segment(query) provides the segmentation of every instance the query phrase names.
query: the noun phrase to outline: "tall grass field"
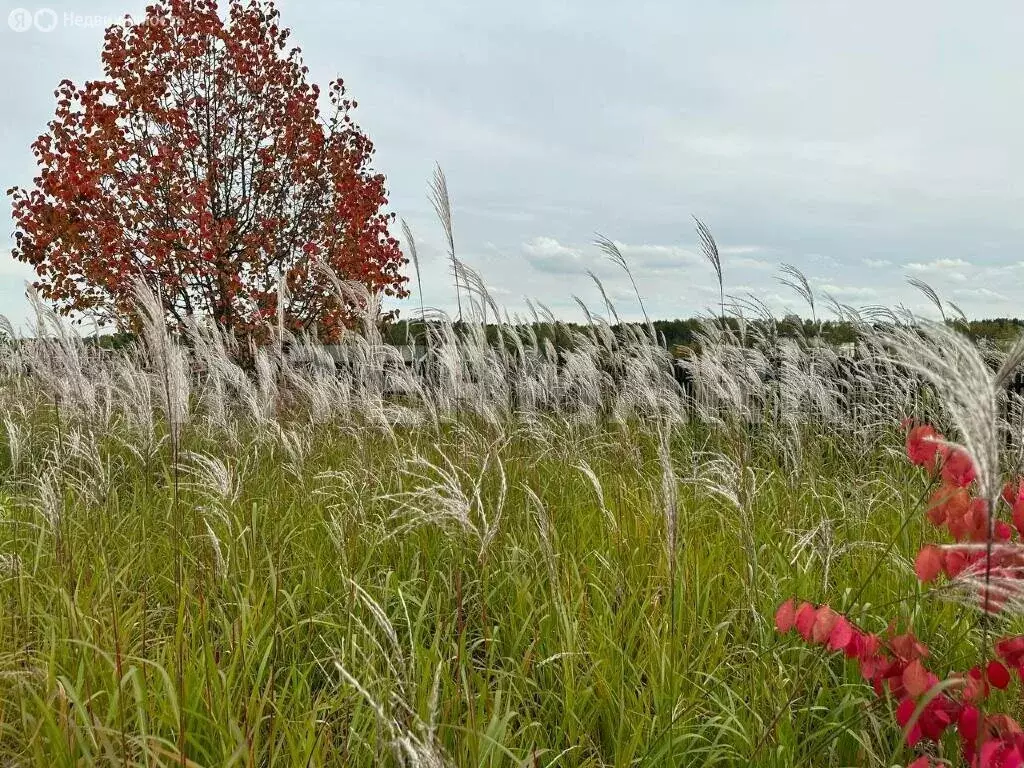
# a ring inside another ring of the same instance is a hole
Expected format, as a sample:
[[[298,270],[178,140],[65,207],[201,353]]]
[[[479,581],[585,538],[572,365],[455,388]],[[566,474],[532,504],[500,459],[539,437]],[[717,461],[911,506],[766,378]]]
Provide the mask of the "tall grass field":
[[[911,631],[928,649],[929,669],[967,669],[992,639],[1021,629],[1012,593],[999,613],[979,611],[963,578],[915,579],[915,558],[922,546],[943,536],[926,514],[936,480],[906,459],[904,418],[931,424],[974,458],[981,497],[1021,461],[1016,399],[1003,386],[1022,350],[980,350],[946,324],[848,313],[862,339],[847,359],[812,339],[782,340],[770,324],[706,322],[699,353],[682,363],[693,388],[681,389],[669,355],[644,326],[610,325],[598,314],[557,351],[535,332],[552,318],[496,326],[481,293],[464,322],[428,325],[427,361],[409,368],[368,322],[331,356],[308,340],[279,338],[241,366],[226,340],[206,328],[168,337],[151,296],[139,295],[146,327],[138,345],[111,355],[69,333],[42,306],[32,338],[8,340],[0,364],[0,766],[883,766],[964,764],[953,732],[911,744],[896,715],[900,696],[878,693],[844,654],[776,629],[773,615],[790,598],[833,607],[866,632]],[[1017,681],[986,699],[988,711],[1018,712]]]

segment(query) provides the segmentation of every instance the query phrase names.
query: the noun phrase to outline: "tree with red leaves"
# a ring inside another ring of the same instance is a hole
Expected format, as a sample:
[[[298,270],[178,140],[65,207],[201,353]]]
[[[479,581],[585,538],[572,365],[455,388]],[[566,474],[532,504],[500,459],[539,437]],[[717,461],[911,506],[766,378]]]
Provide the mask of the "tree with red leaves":
[[[316,332],[325,342],[335,338],[352,318],[353,308],[337,293],[323,265],[339,276],[392,296],[405,296],[402,251],[389,233],[384,177],[371,171],[372,143],[351,120],[354,107],[339,79],[329,85],[330,117],[320,114],[320,88],[307,82],[299,48],[287,48],[288,35],[272,2],[231,0],[224,20],[214,0],[166,0],[148,7],[144,19],[107,28],[102,56],[105,77],[78,87],[66,79],[56,88],[56,117],[32,146],[40,170],[32,189],[11,188],[16,226],[14,256],[37,270],[36,289],[62,313],[130,325],[135,283],[141,278],[160,296],[170,324],[181,328],[188,317],[209,318],[238,339],[263,338],[269,321],[281,316],[288,330]]]

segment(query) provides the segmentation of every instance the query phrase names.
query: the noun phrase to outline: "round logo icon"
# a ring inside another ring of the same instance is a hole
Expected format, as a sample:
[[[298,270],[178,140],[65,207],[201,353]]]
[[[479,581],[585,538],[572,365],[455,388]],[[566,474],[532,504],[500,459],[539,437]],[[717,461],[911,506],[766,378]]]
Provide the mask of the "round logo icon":
[[[29,10],[22,8],[15,8],[8,14],[8,24],[11,29],[16,32],[24,32],[30,30],[33,24],[33,15]]]
[[[52,31],[57,25],[58,19],[57,13],[53,10],[48,8],[44,8],[36,11],[33,17],[33,21],[36,28],[42,32],[47,32]]]

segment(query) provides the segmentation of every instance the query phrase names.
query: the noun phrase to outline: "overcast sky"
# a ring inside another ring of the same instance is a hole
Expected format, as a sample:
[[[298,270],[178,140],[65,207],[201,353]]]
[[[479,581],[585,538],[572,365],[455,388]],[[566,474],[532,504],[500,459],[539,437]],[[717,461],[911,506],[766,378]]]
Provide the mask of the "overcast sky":
[[[436,161],[445,169],[453,201],[457,255],[483,275],[498,301],[516,313],[529,296],[569,319],[578,318],[574,294],[597,309],[601,298],[584,270],[597,271],[623,316],[638,316],[628,281],[592,244],[597,232],[620,243],[652,316],[681,318],[703,312],[718,300],[714,275],[697,251],[692,214],[707,222],[720,244],[727,293],[753,293],[780,311],[807,311],[777,280],[779,264],[790,262],[806,273],[819,293],[853,305],[902,303],[921,310],[925,303],[906,278],[922,278],[972,316],[1020,316],[1024,290],[1024,45],[1024,4],[1014,0],[967,4],[963,0],[647,2],[520,0],[516,2],[379,0],[281,0],[278,5],[317,83],[341,75],[359,104],[355,117],[377,146],[375,167],[387,175],[392,208],[412,226],[420,248],[426,305],[452,310],[454,297],[426,188]],[[0,0],[0,187],[29,183],[35,172],[30,144],[54,113],[53,88],[64,76],[78,82],[100,75],[101,26],[69,21],[64,13],[117,17],[142,9],[140,0],[50,0],[46,5]],[[0,311],[19,321],[26,313],[23,284],[32,274],[9,257],[13,226],[7,199],[0,220]],[[56,10],[56,29],[13,31],[6,21],[14,7]]]

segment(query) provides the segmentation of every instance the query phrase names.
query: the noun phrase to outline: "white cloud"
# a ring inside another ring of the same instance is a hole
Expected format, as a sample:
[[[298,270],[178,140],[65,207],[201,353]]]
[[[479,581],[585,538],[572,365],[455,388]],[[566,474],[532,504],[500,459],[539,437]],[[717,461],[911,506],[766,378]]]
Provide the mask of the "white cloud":
[[[545,236],[538,236],[523,245],[522,249],[531,265],[538,271],[556,274],[576,274],[586,269],[582,252],[579,249],[564,245],[554,238]]]
[[[723,255],[744,255],[762,252],[766,250],[763,246],[755,245],[739,245],[727,246],[719,246],[719,252]]]
[[[976,288],[963,288],[955,289],[951,292],[957,296],[963,296],[971,298],[986,299],[993,299],[1001,301],[1006,301],[1010,300],[1007,296],[999,292],[983,287]]]
[[[906,264],[906,269],[916,272],[951,271],[973,266],[970,262],[957,258],[942,258],[927,262],[913,262]]]
[[[704,258],[691,249],[679,246],[652,244],[634,244],[615,242],[616,246],[625,258],[631,269],[653,272],[669,272],[682,269],[698,263],[705,263]]]
[[[824,293],[848,300],[870,300],[878,298],[880,294],[878,290],[869,286],[851,285],[842,285],[829,282],[823,282],[816,285],[816,289]]]
[[[743,269],[766,270],[773,269],[776,265],[773,261],[765,259],[760,259],[748,257],[728,258],[723,260],[723,271],[729,272]]]
[[[836,267],[839,263],[838,259],[834,256],[830,254],[813,253],[806,256],[809,260],[817,264],[823,265],[827,267]]]

